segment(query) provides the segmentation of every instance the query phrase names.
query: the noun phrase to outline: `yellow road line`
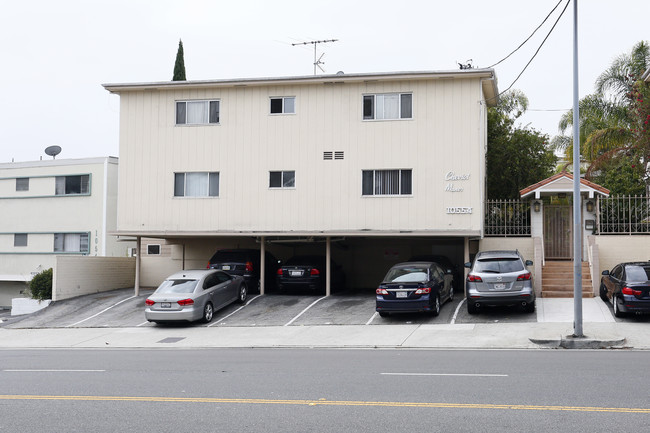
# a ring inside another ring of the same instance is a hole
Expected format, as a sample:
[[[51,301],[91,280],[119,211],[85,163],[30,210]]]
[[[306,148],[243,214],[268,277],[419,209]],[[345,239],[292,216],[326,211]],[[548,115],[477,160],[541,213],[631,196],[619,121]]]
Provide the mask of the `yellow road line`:
[[[123,396],[67,396],[45,395],[0,395],[0,400],[38,400],[83,401],[152,402],[197,403],[209,403],[258,404],[273,404],[319,406],[357,406],[380,407],[407,407],[430,408],[480,409],[513,410],[563,411],[584,412],[605,412],[650,414],[650,408],[601,407],[536,405],[484,404],[440,403],[416,402],[349,401],[331,401],[323,399],[315,400],[254,399],[214,398],[151,397]]]

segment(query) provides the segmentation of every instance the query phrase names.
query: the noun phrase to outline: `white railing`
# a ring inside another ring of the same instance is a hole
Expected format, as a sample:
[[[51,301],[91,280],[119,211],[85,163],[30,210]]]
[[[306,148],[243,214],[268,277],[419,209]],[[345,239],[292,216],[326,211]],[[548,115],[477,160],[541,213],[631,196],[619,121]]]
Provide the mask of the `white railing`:
[[[530,201],[524,202],[520,200],[487,200],[485,208],[486,210],[484,230],[485,230],[485,236],[510,236],[531,237]]]
[[[646,196],[616,196],[614,197],[599,197],[597,205],[598,234],[650,234],[650,197]]]

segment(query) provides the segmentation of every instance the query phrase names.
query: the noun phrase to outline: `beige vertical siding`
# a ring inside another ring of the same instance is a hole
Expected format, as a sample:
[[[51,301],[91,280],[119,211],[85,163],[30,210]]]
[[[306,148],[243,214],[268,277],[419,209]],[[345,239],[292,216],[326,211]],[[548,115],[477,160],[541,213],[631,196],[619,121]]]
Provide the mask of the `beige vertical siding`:
[[[168,89],[125,92],[121,94],[121,119],[118,230],[125,231],[354,231],[432,231],[448,234],[481,230],[485,140],[485,112],[481,106],[482,93],[479,79],[450,79],[386,82],[279,85],[181,90]],[[413,195],[398,197],[361,197],[361,175],[363,169],[413,169]],[[362,94],[391,92],[413,92],[413,120],[362,121]],[[220,175],[220,198],[173,198],[174,172],[218,171]],[[205,126],[175,126],[175,100],[219,99],[221,103],[220,124]],[[296,188],[285,190],[268,189],[269,171],[296,170]],[[296,115],[269,115],[270,96],[296,96]],[[452,182],[461,192],[444,192],[448,182],[443,178],[447,172],[470,175],[469,180]],[[323,160],[323,151],[344,151],[345,160]],[[473,214],[447,214],[446,207],[473,207]]]

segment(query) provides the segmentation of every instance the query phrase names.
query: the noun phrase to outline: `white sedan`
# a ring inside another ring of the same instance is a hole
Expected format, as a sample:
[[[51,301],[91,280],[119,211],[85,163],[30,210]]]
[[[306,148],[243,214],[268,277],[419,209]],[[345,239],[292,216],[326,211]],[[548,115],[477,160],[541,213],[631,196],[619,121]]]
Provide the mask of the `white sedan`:
[[[145,317],[148,321],[157,323],[162,322],[183,321],[190,322],[201,320],[206,324],[212,320],[214,312],[236,301],[243,304],[247,298],[247,288],[243,277],[230,275],[220,270],[210,269],[208,270],[187,270],[178,272],[165,279],[152,295],[146,299]]]

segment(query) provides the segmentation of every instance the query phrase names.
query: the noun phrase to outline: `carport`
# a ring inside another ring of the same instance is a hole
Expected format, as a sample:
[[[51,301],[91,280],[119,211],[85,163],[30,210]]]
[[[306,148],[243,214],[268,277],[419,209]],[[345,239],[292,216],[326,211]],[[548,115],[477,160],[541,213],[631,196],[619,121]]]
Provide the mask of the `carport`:
[[[258,235],[251,233],[225,234],[221,236],[189,234],[178,234],[171,238],[162,233],[149,235],[164,240],[172,245],[174,260],[173,266],[161,264],[158,277],[159,282],[171,272],[182,269],[204,268],[209,258],[216,249],[225,248],[259,248],[261,265],[260,274],[263,275],[266,267],[265,254],[268,250],[284,261],[294,255],[322,255],[326,258],[325,281],[325,295],[330,296],[336,288],[332,286],[332,272],[335,263],[342,266],[346,275],[347,288],[358,290],[374,290],[389,268],[394,264],[405,261],[416,255],[443,255],[448,257],[462,274],[462,263],[469,261],[472,248],[476,249],[474,240],[476,236],[446,236],[418,233],[373,232],[363,233],[339,232],[335,233],[300,233],[288,235],[284,233],[267,233]],[[135,290],[137,295],[141,286],[142,266],[142,257],[146,254],[136,254],[136,273]],[[260,293],[266,295],[268,287],[263,278],[260,283]],[[137,236],[138,251],[142,250],[142,236]]]

